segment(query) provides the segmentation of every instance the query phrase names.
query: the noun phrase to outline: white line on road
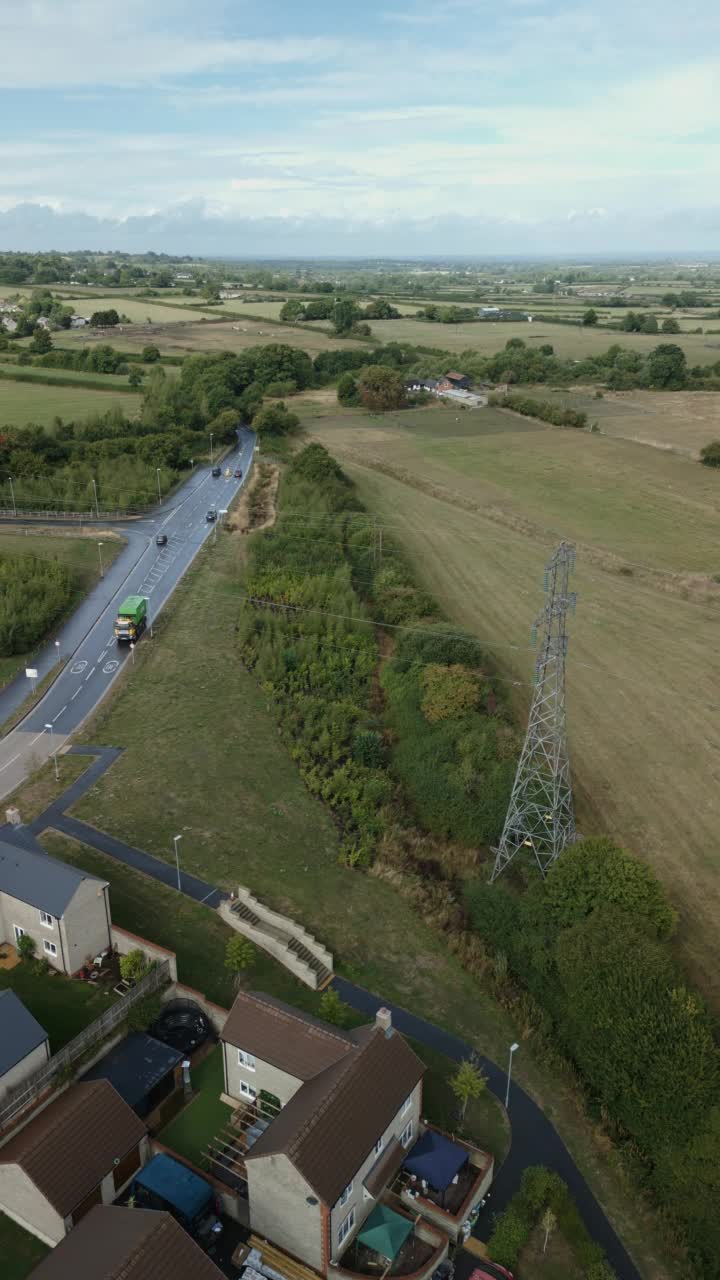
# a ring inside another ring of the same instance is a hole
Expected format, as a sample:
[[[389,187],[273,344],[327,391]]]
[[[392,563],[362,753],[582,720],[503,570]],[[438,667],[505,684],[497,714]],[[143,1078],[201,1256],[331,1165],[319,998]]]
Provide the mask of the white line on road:
[[[93,674],[96,669],[96,666],[93,666],[93,667],[89,673],[85,678],[85,681],[89,680]]]
[[[108,651],[107,648],[100,654],[98,661],[99,663],[103,660],[106,655]]]
[[[53,725],[54,724],[56,720],[60,717],[67,708],[67,703],[57,714],[52,720]]]
[[[78,688],[72,696],[71,701],[75,699],[79,694],[80,694],[81,690],[78,686]]]
[[[211,889],[211,891],[201,900],[201,904],[205,902],[216,890],[215,889]]]

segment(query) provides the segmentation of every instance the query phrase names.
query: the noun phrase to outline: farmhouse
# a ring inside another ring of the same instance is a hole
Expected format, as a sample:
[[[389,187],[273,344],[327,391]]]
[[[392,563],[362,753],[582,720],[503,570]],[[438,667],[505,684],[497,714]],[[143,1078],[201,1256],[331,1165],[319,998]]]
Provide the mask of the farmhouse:
[[[146,1127],[106,1080],[76,1084],[60,1095],[0,1148],[0,1210],[49,1245],[56,1245],[96,1204],[111,1204],[149,1157]]]
[[[24,935],[32,938],[37,956],[47,960],[51,966],[67,974],[76,973],[86,960],[111,947],[111,923],[108,896],[108,883],[50,856],[39,848],[22,847],[0,840],[0,942],[17,944]]]
[[[47,1033],[12,990],[4,989],[0,993],[0,1098],[46,1062],[50,1056],[49,1041]]]
[[[223,1274],[169,1213],[136,1208],[96,1205],[76,1228],[32,1271],[30,1280],[123,1280],[158,1280],[172,1275],[179,1280],[221,1280]]]
[[[90,318],[88,317],[77,314],[73,314],[70,318],[70,328],[76,328],[83,327],[90,323]]]

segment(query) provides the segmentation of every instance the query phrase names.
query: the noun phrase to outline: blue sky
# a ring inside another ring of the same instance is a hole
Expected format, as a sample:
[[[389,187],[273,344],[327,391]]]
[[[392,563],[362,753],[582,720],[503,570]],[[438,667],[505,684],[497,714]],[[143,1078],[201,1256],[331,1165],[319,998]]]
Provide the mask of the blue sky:
[[[122,0],[7,0],[1,7],[0,248],[100,246],[211,254],[302,254],[593,253],[710,250],[718,246],[720,223],[720,6],[710,0],[512,0],[366,0],[364,5],[324,0]]]

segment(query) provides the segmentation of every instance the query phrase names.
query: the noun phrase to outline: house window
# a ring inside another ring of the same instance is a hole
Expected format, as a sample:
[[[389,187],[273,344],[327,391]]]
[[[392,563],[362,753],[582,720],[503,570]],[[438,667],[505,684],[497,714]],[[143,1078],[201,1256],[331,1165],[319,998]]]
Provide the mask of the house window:
[[[54,917],[44,911],[39,912],[41,926],[42,925],[50,929],[54,928]]]
[[[338,1233],[338,1242],[341,1246],[355,1226],[355,1212],[353,1207],[340,1225]]]
[[[376,1142],[374,1148],[374,1154],[379,1157],[384,1147],[384,1138],[382,1135]]]
[[[25,934],[25,929],[17,925],[13,925],[15,939],[17,943]]]
[[[412,1094],[406,1098],[403,1104],[400,1112],[401,1116],[406,1114],[410,1108],[412,1104]]]
[[[55,943],[45,939],[43,941],[43,946],[44,952],[48,955],[53,957],[57,956],[57,947]]]
[[[245,1067],[247,1070],[256,1071],[256,1064],[255,1057],[251,1054],[241,1049],[238,1049],[238,1065]]]
[[[338,1204],[341,1207],[346,1204],[353,1190],[353,1181],[350,1182],[343,1191],[339,1199]]]
[[[413,1122],[410,1120],[400,1136],[400,1141],[403,1147],[408,1147],[413,1137]]]
[[[255,1101],[257,1095],[255,1090],[244,1081],[240,1081],[240,1092],[241,1096],[251,1101]]]

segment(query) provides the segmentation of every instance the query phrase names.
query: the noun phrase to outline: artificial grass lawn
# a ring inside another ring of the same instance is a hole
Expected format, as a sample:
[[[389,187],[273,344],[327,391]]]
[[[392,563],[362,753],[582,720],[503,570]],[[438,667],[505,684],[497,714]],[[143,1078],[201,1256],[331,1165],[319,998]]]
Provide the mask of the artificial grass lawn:
[[[23,1229],[0,1211],[0,1252],[2,1280],[24,1280],[49,1252],[49,1248],[33,1235]]]
[[[32,969],[33,962],[23,962],[10,969],[0,969],[0,988],[11,988],[49,1035],[51,1052],[55,1052],[72,1039],[91,1022],[102,1014],[117,998],[103,993],[109,989],[97,990],[92,984],[68,978],[61,974],[35,974]]]
[[[208,1144],[227,1124],[232,1113],[229,1106],[221,1102],[219,1096],[224,1088],[222,1049],[219,1043],[204,1060],[191,1071],[192,1085],[197,1094],[158,1136],[159,1141],[200,1167],[206,1167],[205,1154]]]

